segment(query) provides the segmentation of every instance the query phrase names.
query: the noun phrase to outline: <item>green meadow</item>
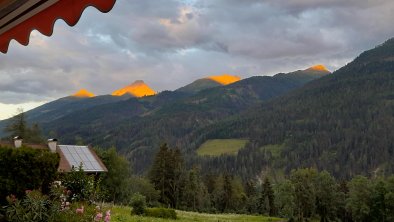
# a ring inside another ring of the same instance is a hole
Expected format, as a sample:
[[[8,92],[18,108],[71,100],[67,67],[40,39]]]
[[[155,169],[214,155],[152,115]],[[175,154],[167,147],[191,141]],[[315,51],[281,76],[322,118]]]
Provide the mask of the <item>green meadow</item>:
[[[191,221],[202,222],[247,222],[245,221],[252,222],[264,222],[287,221],[279,218],[270,217],[258,216],[235,214],[211,214],[191,212],[181,211],[176,211],[177,213],[178,219],[176,220],[147,217],[131,215],[131,207],[126,207],[114,206],[112,210],[111,222],[131,222],[135,221],[142,222],[166,222],[170,221],[179,222],[187,222]]]
[[[213,140],[208,140],[199,147],[197,151],[197,154],[201,156],[219,156],[223,154],[236,155],[240,149],[244,148],[246,143],[249,141],[246,139],[211,139]]]

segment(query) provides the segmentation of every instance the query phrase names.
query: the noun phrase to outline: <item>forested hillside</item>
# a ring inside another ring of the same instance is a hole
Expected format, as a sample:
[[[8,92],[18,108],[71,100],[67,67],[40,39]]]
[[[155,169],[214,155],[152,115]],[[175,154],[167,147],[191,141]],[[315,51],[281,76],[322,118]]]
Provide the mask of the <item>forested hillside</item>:
[[[228,156],[217,158],[195,160],[203,166],[220,171],[228,171],[242,175],[246,174],[250,176],[259,174],[262,170],[288,173],[292,169],[302,167],[313,167],[326,170],[341,178],[348,178],[356,174],[373,175],[394,173],[394,38],[374,49],[364,52],[352,62],[332,74],[311,82],[302,88],[275,100],[263,104],[260,108],[243,113],[231,119],[216,123],[195,132],[193,136],[206,139],[219,138],[249,138],[251,143],[235,157]]]
[[[40,125],[47,122],[50,122],[74,112],[96,106],[104,104],[113,103],[131,98],[129,96],[117,97],[105,95],[106,96],[100,96],[89,98],[72,96],[68,96],[45,104],[34,109],[26,112],[26,116],[27,120],[30,124],[37,123]],[[4,136],[3,128],[4,129],[6,125],[10,123],[10,119],[0,121],[0,137]]]
[[[225,86],[221,86],[203,90],[195,94],[184,93],[177,91],[166,91],[154,96],[139,98],[135,98],[83,108],[53,120],[41,124],[45,133],[57,137],[64,143],[74,143],[79,142],[90,143],[103,147],[115,146],[131,159],[137,172],[143,172],[151,161],[152,155],[157,149],[161,143],[166,142],[183,150],[201,142],[192,138],[186,141],[187,136],[195,130],[244,111],[274,97],[281,95],[293,89],[301,87],[307,82],[328,74],[327,71],[305,70],[287,74],[279,74],[273,77],[265,76],[253,77]]]

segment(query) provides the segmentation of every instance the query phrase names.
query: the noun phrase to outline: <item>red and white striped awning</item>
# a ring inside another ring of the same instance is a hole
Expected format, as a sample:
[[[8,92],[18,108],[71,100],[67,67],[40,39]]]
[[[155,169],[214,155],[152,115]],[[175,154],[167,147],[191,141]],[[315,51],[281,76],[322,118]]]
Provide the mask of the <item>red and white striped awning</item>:
[[[79,20],[83,12],[88,6],[92,6],[104,13],[109,12],[113,7],[116,0],[0,0],[0,51],[6,54],[11,40],[14,39],[24,46],[28,45],[31,31],[36,30],[47,36],[52,36],[54,25],[57,19],[62,19],[70,26],[74,26]]]

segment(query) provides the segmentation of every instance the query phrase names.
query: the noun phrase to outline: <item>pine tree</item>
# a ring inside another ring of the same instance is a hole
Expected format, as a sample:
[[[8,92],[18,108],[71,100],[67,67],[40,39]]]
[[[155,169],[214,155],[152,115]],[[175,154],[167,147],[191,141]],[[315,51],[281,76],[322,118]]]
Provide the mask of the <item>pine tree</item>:
[[[155,189],[160,190],[160,202],[167,204],[172,207],[177,208],[181,198],[185,184],[184,172],[183,159],[182,155],[179,149],[169,149],[167,144],[163,144],[160,148],[154,159],[152,167],[149,173],[150,180],[155,187]]]
[[[266,177],[262,186],[262,191],[260,201],[260,212],[263,214],[267,214],[267,212],[270,216],[274,215],[276,210],[275,211],[274,196],[274,192],[271,185],[270,181],[268,177]]]
[[[26,120],[26,116],[22,108],[18,109],[18,114],[11,118],[11,122],[5,127],[5,131],[7,135],[8,134],[7,138],[10,139],[17,136],[22,137],[22,138],[25,142],[36,143],[43,143],[44,141],[41,134],[41,130],[38,125],[37,123],[33,124],[31,128],[28,125]]]
[[[232,179],[230,175],[226,174],[223,177],[223,185],[224,197],[223,201],[224,207],[223,211],[227,210],[229,208],[231,199],[232,199],[232,194],[233,190],[232,185]]]
[[[9,138],[14,138],[12,137],[18,136],[22,137],[24,139],[26,138],[28,126],[27,125],[24,112],[23,109],[19,108],[17,112],[19,113],[15,115],[15,116],[11,118],[11,120],[10,124],[6,126],[5,131],[8,135]]]

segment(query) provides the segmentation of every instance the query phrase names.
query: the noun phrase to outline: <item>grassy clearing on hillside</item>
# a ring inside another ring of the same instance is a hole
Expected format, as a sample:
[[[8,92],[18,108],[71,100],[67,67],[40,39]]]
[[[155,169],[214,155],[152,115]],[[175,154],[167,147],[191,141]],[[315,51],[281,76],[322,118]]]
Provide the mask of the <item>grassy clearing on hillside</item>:
[[[245,147],[245,144],[249,141],[246,139],[212,139],[214,140],[209,140],[202,144],[197,150],[197,154],[201,156],[219,156],[223,154],[225,154],[236,155],[239,150]]]
[[[116,206],[112,208],[111,222],[127,222],[132,221],[147,222],[167,222],[171,221],[176,222],[187,222],[191,221],[204,222],[219,222],[217,221],[224,222],[242,222],[251,221],[265,222],[286,221],[283,219],[270,217],[256,216],[247,215],[231,214],[210,214],[191,212],[177,211],[178,219],[176,220],[163,219],[157,218],[137,216],[131,216],[131,207],[124,207]]]

